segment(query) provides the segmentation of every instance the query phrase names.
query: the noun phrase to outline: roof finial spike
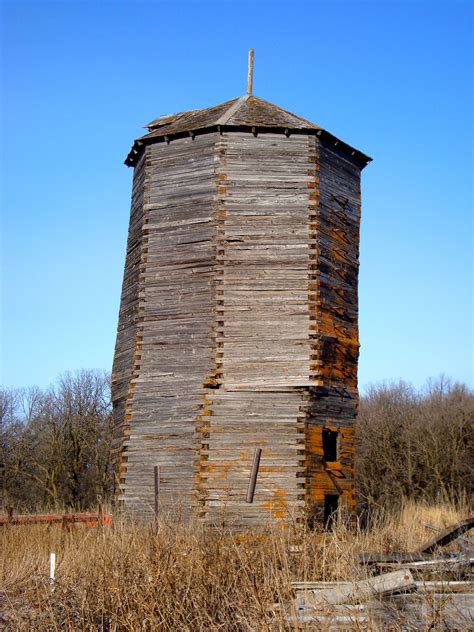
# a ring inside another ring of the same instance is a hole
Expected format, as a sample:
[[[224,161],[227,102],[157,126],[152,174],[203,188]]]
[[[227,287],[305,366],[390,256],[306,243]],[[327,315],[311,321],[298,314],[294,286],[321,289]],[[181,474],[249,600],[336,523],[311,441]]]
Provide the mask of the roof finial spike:
[[[248,62],[248,69],[247,90],[247,94],[251,95],[252,94],[253,86],[253,76],[254,54],[254,49],[250,47],[249,51]]]

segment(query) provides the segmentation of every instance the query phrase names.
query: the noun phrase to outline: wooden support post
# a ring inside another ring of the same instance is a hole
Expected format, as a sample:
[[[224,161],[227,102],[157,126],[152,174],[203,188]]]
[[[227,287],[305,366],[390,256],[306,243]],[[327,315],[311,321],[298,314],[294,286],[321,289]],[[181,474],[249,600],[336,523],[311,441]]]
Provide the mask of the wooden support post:
[[[160,466],[155,464],[154,469],[154,511],[155,521],[159,520],[158,519],[159,513],[159,506],[160,484]]]
[[[262,449],[256,447],[255,451],[249,483],[246,498],[246,503],[253,503],[257,477],[258,473]]]

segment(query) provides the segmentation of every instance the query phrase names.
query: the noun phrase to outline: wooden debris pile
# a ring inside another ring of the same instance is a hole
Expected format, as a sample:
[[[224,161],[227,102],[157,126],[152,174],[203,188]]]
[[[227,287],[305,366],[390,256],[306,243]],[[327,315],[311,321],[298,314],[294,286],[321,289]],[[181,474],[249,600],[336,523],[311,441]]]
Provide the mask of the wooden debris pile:
[[[465,535],[474,525],[474,516],[447,529],[421,547],[418,552],[374,553],[365,553],[360,556],[361,567],[359,571],[365,571],[365,578],[351,582],[293,582],[295,598],[287,611],[286,620],[297,628],[314,629],[359,629],[367,626],[371,629],[385,629],[389,626],[405,625],[416,626],[408,629],[419,629],[428,622],[443,629],[474,629],[474,579],[472,573],[474,562],[474,553]],[[446,552],[441,548],[463,537],[458,552]]]

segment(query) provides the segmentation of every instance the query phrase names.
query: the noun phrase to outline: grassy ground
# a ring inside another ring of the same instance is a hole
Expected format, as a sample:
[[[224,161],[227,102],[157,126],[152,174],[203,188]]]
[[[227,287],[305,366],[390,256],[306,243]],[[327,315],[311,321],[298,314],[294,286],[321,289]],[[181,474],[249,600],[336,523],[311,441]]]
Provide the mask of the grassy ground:
[[[31,526],[3,528],[1,535],[2,558],[0,572],[0,627],[13,630],[162,630],[168,631],[223,630],[289,630],[273,604],[287,602],[292,596],[291,582],[309,580],[351,580],[362,578],[364,571],[357,563],[357,554],[362,551],[413,550],[434,534],[425,525],[442,528],[464,517],[465,511],[451,506],[430,506],[407,504],[401,511],[370,526],[367,530],[351,529],[341,525],[330,533],[313,533],[300,528],[270,529],[234,536],[225,530],[207,531],[196,525],[177,525],[165,519],[155,535],[150,528],[116,522],[114,528],[63,530],[59,527]],[[56,583],[52,592],[48,579],[49,554],[54,551],[57,557]]]

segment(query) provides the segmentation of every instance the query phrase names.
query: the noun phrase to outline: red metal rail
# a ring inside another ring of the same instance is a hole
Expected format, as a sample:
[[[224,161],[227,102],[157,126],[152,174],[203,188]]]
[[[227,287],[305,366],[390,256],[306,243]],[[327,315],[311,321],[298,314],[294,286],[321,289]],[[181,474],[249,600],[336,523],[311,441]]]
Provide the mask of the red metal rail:
[[[107,526],[111,526],[113,521],[111,514],[102,514],[98,512],[85,512],[79,513],[61,515],[55,514],[30,514],[4,515],[0,516],[0,527],[8,525],[50,524],[56,524],[64,526],[71,526],[80,525],[88,527]]]

